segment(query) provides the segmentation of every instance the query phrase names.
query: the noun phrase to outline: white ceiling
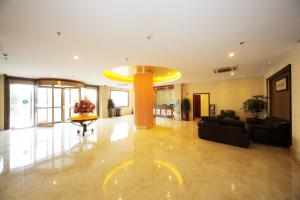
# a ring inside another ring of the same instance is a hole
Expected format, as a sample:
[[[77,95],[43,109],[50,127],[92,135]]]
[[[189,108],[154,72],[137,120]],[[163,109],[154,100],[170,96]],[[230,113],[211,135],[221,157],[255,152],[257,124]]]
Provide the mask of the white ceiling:
[[[8,53],[8,60],[4,60],[1,54],[0,59],[0,73],[5,73],[9,75],[35,78],[44,77],[66,78],[80,80],[90,84],[111,85],[102,75],[103,70],[117,66],[132,65],[149,65],[171,67],[179,70],[184,74],[180,82],[196,82],[227,78],[236,78],[263,74],[266,69],[273,65],[266,62],[270,60],[274,63],[288,52],[300,38],[300,0],[209,0],[205,1],[195,0],[95,0],[21,0],[0,0],[0,39],[2,46],[2,52]],[[235,76],[225,75],[215,75],[212,69],[239,64],[239,69]],[[235,52],[236,56],[232,58],[227,57],[229,52]],[[80,60],[74,60],[73,55],[78,55]],[[60,37],[56,35],[57,30],[62,33]],[[240,41],[246,41],[245,45],[240,45]],[[146,39],[149,35],[153,36],[151,40]]]

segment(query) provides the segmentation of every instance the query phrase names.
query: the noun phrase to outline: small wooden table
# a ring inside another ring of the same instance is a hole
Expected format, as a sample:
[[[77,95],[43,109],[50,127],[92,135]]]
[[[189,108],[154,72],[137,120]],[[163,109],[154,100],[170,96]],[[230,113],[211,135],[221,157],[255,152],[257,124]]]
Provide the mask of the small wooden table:
[[[77,126],[82,127],[82,134],[84,137],[85,133],[89,130],[87,130],[87,126],[88,126],[93,123],[98,119],[98,117],[93,115],[89,115],[91,116],[79,116],[71,117],[71,123]],[[80,130],[77,130],[78,135],[80,132]],[[94,130],[95,129],[91,129],[92,133]]]

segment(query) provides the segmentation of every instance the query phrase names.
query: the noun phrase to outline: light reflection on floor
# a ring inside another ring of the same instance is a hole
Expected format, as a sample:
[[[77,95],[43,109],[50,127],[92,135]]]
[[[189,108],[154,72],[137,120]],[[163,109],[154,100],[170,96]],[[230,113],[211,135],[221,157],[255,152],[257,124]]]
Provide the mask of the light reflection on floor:
[[[77,134],[77,127],[70,124],[58,124],[53,128],[37,128],[0,132],[0,199],[114,199],[220,199],[300,199],[300,166],[291,157],[287,149],[261,145],[253,145],[247,149],[201,140],[197,136],[196,122],[181,122],[164,119],[157,119],[157,126],[148,130],[134,130],[132,115],[117,118],[100,120],[94,124],[95,130],[94,134],[89,133],[84,137]]]

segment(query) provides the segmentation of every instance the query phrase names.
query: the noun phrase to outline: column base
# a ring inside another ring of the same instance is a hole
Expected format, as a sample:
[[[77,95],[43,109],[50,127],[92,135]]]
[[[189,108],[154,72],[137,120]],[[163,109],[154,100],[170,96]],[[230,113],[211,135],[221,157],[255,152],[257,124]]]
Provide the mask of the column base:
[[[153,127],[154,126],[141,126],[135,125],[136,129],[149,129]]]

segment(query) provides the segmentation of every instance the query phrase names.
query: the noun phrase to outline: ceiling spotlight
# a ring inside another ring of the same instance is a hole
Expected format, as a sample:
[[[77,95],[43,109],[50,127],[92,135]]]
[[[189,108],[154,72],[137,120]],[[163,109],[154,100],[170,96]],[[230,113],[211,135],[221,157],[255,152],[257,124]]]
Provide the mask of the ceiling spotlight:
[[[230,57],[234,57],[235,55],[235,53],[233,52],[231,52],[227,55]]]
[[[266,62],[269,64],[271,64],[271,61]]]
[[[60,32],[56,32],[56,33],[58,37],[61,36],[62,33]]]
[[[78,60],[80,58],[78,57],[80,56],[76,55],[72,57],[74,58],[72,59]]]
[[[236,73],[233,72],[231,72],[230,75],[232,76]]]
[[[245,43],[245,41],[243,41],[239,43],[241,44],[239,45],[244,45]]]

